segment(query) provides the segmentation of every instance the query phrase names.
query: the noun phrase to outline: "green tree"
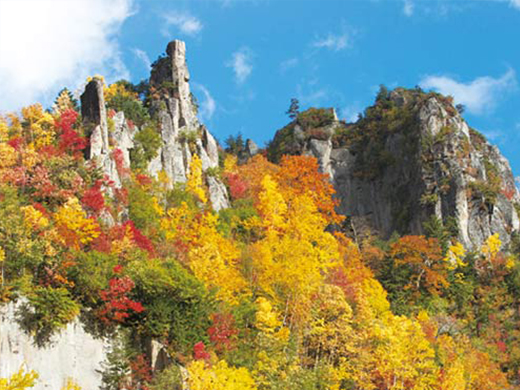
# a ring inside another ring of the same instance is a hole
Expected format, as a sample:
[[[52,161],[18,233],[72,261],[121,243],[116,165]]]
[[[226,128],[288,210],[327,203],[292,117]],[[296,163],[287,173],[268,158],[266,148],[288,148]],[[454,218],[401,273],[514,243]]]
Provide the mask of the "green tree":
[[[225,141],[226,147],[225,151],[234,155],[238,156],[244,152],[245,150],[245,142],[241,133],[240,132],[235,136],[230,135]]]
[[[299,102],[299,100],[295,98],[292,98],[291,101],[290,106],[286,114],[293,120],[297,117],[300,111]]]

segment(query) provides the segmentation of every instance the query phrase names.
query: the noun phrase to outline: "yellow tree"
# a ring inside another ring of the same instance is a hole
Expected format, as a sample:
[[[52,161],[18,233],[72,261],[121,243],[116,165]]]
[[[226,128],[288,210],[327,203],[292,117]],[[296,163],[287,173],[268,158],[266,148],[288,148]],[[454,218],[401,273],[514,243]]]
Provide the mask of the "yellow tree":
[[[44,112],[41,104],[35,104],[30,106],[29,106],[22,109],[22,113],[24,120],[27,124],[27,128],[29,132],[30,140],[35,146],[37,148],[50,145],[53,141],[56,135],[54,123],[54,118],[48,112]]]
[[[358,355],[351,360],[344,362],[348,373],[350,367],[353,374],[353,378],[360,388],[367,389],[431,389],[435,388],[438,372],[434,359],[435,353],[425,336],[419,323],[403,316],[396,316],[388,312],[380,318],[364,325],[359,335]]]
[[[1,115],[0,116],[0,143],[7,142],[9,138],[9,127],[6,118]]]
[[[99,227],[95,220],[91,218],[88,218],[86,213],[82,208],[77,198],[71,196],[64,205],[60,207],[54,215],[54,220],[58,229],[63,236],[62,237],[66,244],[75,248],[79,248],[83,245],[86,245],[99,236]]]
[[[34,386],[38,376],[36,372],[32,370],[27,372],[21,367],[20,370],[12,375],[8,378],[0,378],[0,390],[24,390]]]
[[[468,265],[467,263],[464,263],[464,256],[466,255],[466,251],[464,247],[460,242],[457,242],[449,247],[444,260],[448,265],[448,269],[453,270],[459,267],[464,267]]]
[[[442,250],[436,238],[426,238],[423,236],[404,236],[391,246],[390,255],[394,258],[396,265],[408,267],[412,272],[412,280],[406,288],[410,288],[418,291],[422,286],[433,294],[439,294],[441,288],[448,286],[447,275],[447,265],[442,255]]]
[[[507,380],[505,375],[497,364],[493,362],[488,354],[478,350],[472,346],[470,340],[464,335],[458,335],[454,338],[447,334],[442,334],[435,341],[439,363],[442,368],[439,378],[442,389],[451,390],[465,389],[466,390],[491,390],[508,388]]]
[[[192,158],[190,165],[190,170],[187,181],[186,186],[187,191],[191,194],[195,196],[200,202],[205,203],[207,202],[207,198],[203,182],[202,162],[198,155],[195,154]]]
[[[243,367],[237,368],[230,366],[223,360],[219,361],[211,367],[207,366],[204,361],[199,360],[191,363],[188,367],[188,382],[190,390],[256,390],[257,388],[253,379],[247,369]]]
[[[310,322],[305,344],[308,349],[307,353],[316,361],[325,362],[336,365],[341,357],[352,356],[356,336],[352,328],[353,312],[346,300],[343,291],[337,286],[325,284],[320,289],[313,300],[312,311],[312,318]]]
[[[324,279],[324,272],[336,262],[339,256],[337,242],[331,234],[325,231],[327,224],[325,218],[321,215],[311,197],[306,194],[294,197],[287,203],[278,188],[277,183],[267,174],[262,181],[263,190],[259,195],[258,210],[262,218],[263,238],[252,245],[251,250],[253,261],[253,281],[268,294],[276,298],[277,303],[285,308],[285,315],[290,314],[294,319],[308,317],[308,307],[312,294],[317,291]]]
[[[70,91],[65,87],[59,94],[55,101],[53,105],[53,113],[59,116],[64,112],[69,109],[77,109],[75,102],[73,101],[73,97]]]
[[[195,275],[204,282],[208,288],[218,288],[217,297],[232,304],[238,302],[238,298],[241,294],[246,292],[246,282],[240,272],[240,252],[231,240],[221,235],[217,229],[218,221],[218,216],[208,211],[192,210],[184,201],[180,207],[170,209],[162,220],[161,225],[166,239],[173,243],[178,249],[177,253],[180,260],[185,262]]]
[[[492,270],[495,268],[497,260],[497,256],[500,250],[502,244],[498,232],[488,237],[486,241],[481,247],[481,252],[488,264],[488,267]]]

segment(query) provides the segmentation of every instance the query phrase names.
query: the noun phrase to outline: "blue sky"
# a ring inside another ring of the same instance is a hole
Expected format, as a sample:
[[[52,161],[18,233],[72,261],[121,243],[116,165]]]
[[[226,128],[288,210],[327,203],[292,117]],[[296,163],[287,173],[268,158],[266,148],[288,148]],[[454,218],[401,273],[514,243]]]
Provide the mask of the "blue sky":
[[[516,151],[520,136],[520,88],[517,81],[520,68],[520,0],[466,1],[391,0],[339,1],[222,0],[168,1],[138,0],[0,0],[0,111],[13,110],[37,100],[48,106],[62,86],[78,89],[88,74],[103,74],[109,82],[124,77],[136,83],[149,75],[148,64],[156,59],[170,39],[181,39],[187,42],[187,54],[193,90],[200,102],[202,120],[220,140],[240,132],[263,146],[288,120],[285,114],[292,96],[298,98],[303,109],[312,106],[336,107],[341,117],[351,119],[372,102],[379,85],[412,87],[419,85],[453,95],[457,101],[467,106],[465,117],[471,126],[486,134],[510,160],[516,175],[520,175],[520,155]]]

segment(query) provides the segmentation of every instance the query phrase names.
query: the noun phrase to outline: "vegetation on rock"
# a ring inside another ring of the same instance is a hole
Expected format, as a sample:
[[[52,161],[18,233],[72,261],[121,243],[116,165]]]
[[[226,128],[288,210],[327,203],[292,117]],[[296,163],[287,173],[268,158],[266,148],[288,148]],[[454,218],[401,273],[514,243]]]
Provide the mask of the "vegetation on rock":
[[[26,314],[29,329],[46,338],[81,314],[100,335],[126,334],[120,345],[115,345],[104,373],[106,389],[162,389],[179,387],[184,379],[193,390],[218,389],[463,389],[488,390],[518,386],[520,363],[520,263],[515,252],[502,251],[499,237],[493,234],[480,250],[468,251],[448,233],[443,225],[432,221],[427,236],[402,236],[383,242],[371,237],[357,244],[338,228],[344,219],[337,214],[333,188],[314,157],[290,156],[297,124],[306,132],[312,128],[324,128],[335,124],[332,110],[312,109],[296,114],[294,122],[284,129],[268,150],[276,164],[257,154],[242,165],[229,153],[220,172],[230,191],[232,206],[217,213],[210,206],[201,156],[193,155],[186,183],[170,186],[164,172],[152,177],[146,172],[146,164],[155,157],[161,142],[137,93],[127,83],[116,83],[106,89],[107,107],[124,112],[126,118],[143,127],[138,133],[131,166],[119,187],[100,174],[100,170],[80,153],[87,144],[74,104],[64,95],[57,101],[62,108],[51,113],[36,105],[23,110],[21,118],[15,115],[0,118],[0,302],[27,297]],[[414,117],[406,107],[397,105],[383,88],[375,103],[355,125],[339,124],[331,138],[337,145],[353,145],[358,152],[356,160],[357,173],[369,179],[401,157],[388,154],[383,147],[387,136],[400,129],[407,137],[401,142],[414,154]],[[142,346],[149,339],[159,340],[175,363],[161,372],[153,370]],[[0,389],[22,389],[32,386],[37,375],[21,371],[9,379],[0,379]],[[496,191],[496,168],[487,163],[488,184]],[[229,152],[244,145],[239,138],[229,141]],[[410,91],[411,104],[420,104],[424,96]],[[493,198],[484,189],[475,187],[492,204]],[[186,367],[188,378],[183,378],[176,364]],[[425,196],[425,204],[435,201]]]

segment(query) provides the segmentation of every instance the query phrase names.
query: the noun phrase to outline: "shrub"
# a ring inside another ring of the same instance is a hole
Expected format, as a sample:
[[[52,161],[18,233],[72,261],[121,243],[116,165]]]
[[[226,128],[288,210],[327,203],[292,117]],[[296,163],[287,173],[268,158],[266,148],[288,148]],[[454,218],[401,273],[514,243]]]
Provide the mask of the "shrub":
[[[35,383],[39,376],[38,373],[33,370],[25,372],[23,366],[22,366],[18,372],[14,373],[8,378],[0,378],[0,390],[24,390],[33,387]]]
[[[101,191],[102,180],[98,180],[92,187],[85,191],[81,201],[82,201],[83,205],[95,213],[99,212],[105,207],[105,203],[103,195]]]
[[[279,130],[276,134],[274,139],[268,144],[267,149],[267,156],[270,162],[278,163],[282,155],[296,155],[301,153],[301,149],[303,145],[296,139],[294,132],[295,133],[294,123],[292,123]]]
[[[151,259],[145,262],[138,260],[131,263],[127,266],[127,273],[135,283],[135,288],[132,295],[146,307],[141,323],[145,334],[157,337],[167,337],[171,345],[178,350],[187,353],[195,343],[202,340],[207,342],[207,330],[210,326],[209,315],[212,310],[212,300],[202,283],[192,275],[175,260],[167,260]]]
[[[86,138],[79,135],[78,132],[73,129],[73,126],[76,122],[79,114],[72,109],[67,109],[61,114],[60,118],[56,120],[56,126],[60,131],[60,146],[61,151],[68,151],[74,153],[82,150],[86,147],[88,142]]]
[[[299,113],[296,120],[305,130],[313,129],[326,126],[332,124],[334,120],[333,109],[317,108],[311,108],[303,112]]]
[[[132,84],[124,80],[122,80],[113,84],[105,90],[106,102],[108,108],[117,111],[124,112],[126,119],[131,121],[136,125],[140,127],[146,123],[150,118],[149,114],[147,110],[139,99],[136,93],[131,90],[134,89]]]
[[[225,176],[229,189],[232,200],[242,199],[246,197],[249,187],[247,182],[239,175],[235,173],[226,173]]]
[[[37,343],[42,344],[49,340],[50,336],[56,331],[64,327],[78,315],[81,307],[71,297],[69,291],[63,288],[37,287],[28,297],[30,307],[26,306],[22,308],[22,320],[27,329],[35,332]]]
[[[129,296],[135,285],[135,284],[131,278],[127,276],[115,277],[109,280],[109,288],[100,292],[100,296],[104,304],[98,312],[98,316],[105,324],[116,323],[121,323],[131,316],[131,312],[140,313],[144,311],[144,308],[141,303],[130,299]]]
[[[310,129],[307,133],[308,138],[320,140],[328,140],[330,137],[330,133],[328,132],[323,128],[312,128],[314,129]]]
[[[488,143],[486,138],[483,134],[472,128],[470,128],[470,135],[471,143],[474,145],[475,149],[480,150],[484,144]]]
[[[152,123],[147,125],[135,135],[134,142],[134,148],[130,151],[131,163],[132,169],[139,169],[146,170],[149,162],[156,157],[159,149],[162,145],[162,140],[160,135],[156,130],[156,125]]]
[[[129,213],[129,217],[133,222],[137,228],[147,231],[155,229],[158,225],[159,221],[159,216],[156,209],[154,198],[150,194],[148,186],[133,185],[128,188],[128,197],[129,205],[128,209]]]
[[[247,221],[259,215],[253,205],[253,201],[250,199],[239,199],[234,201],[234,204],[232,208],[226,208],[219,211],[219,220],[218,229],[220,233],[227,237],[234,236],[235,238],[246,242],[250,240],[253,233],[247,225]]]
[[[116,255],[103,253],[96,251],[79,251],[75,253],[75,264],[68,269],[68,278],[74,282],[73,293],[81,303],[87,306],[95,307],[99,301],[99,292],[108,287],[108,281],[113,275],[113,269],[118,263],[118,259]]]
[[[181,183],[174,183],[173,189],[167,192],[166,198],[167,208],[174,207],[180,207],[184,201],[191,209],[197,209],[197,203],[195,197],[190,193],[186,191],[185,186]]]
[[[183,380],[182,376],[181,371],[178,365],[172,364],[165,369],[157,373],[154,378],[150,386],[151,390],[183,390]]]
[[[184,144],[186,143],[191,146],[195,144],[196,141],[198,136],[198,132],[195,130],[183,130],[179,133],[178,138],[179,142],[180,142]]]

